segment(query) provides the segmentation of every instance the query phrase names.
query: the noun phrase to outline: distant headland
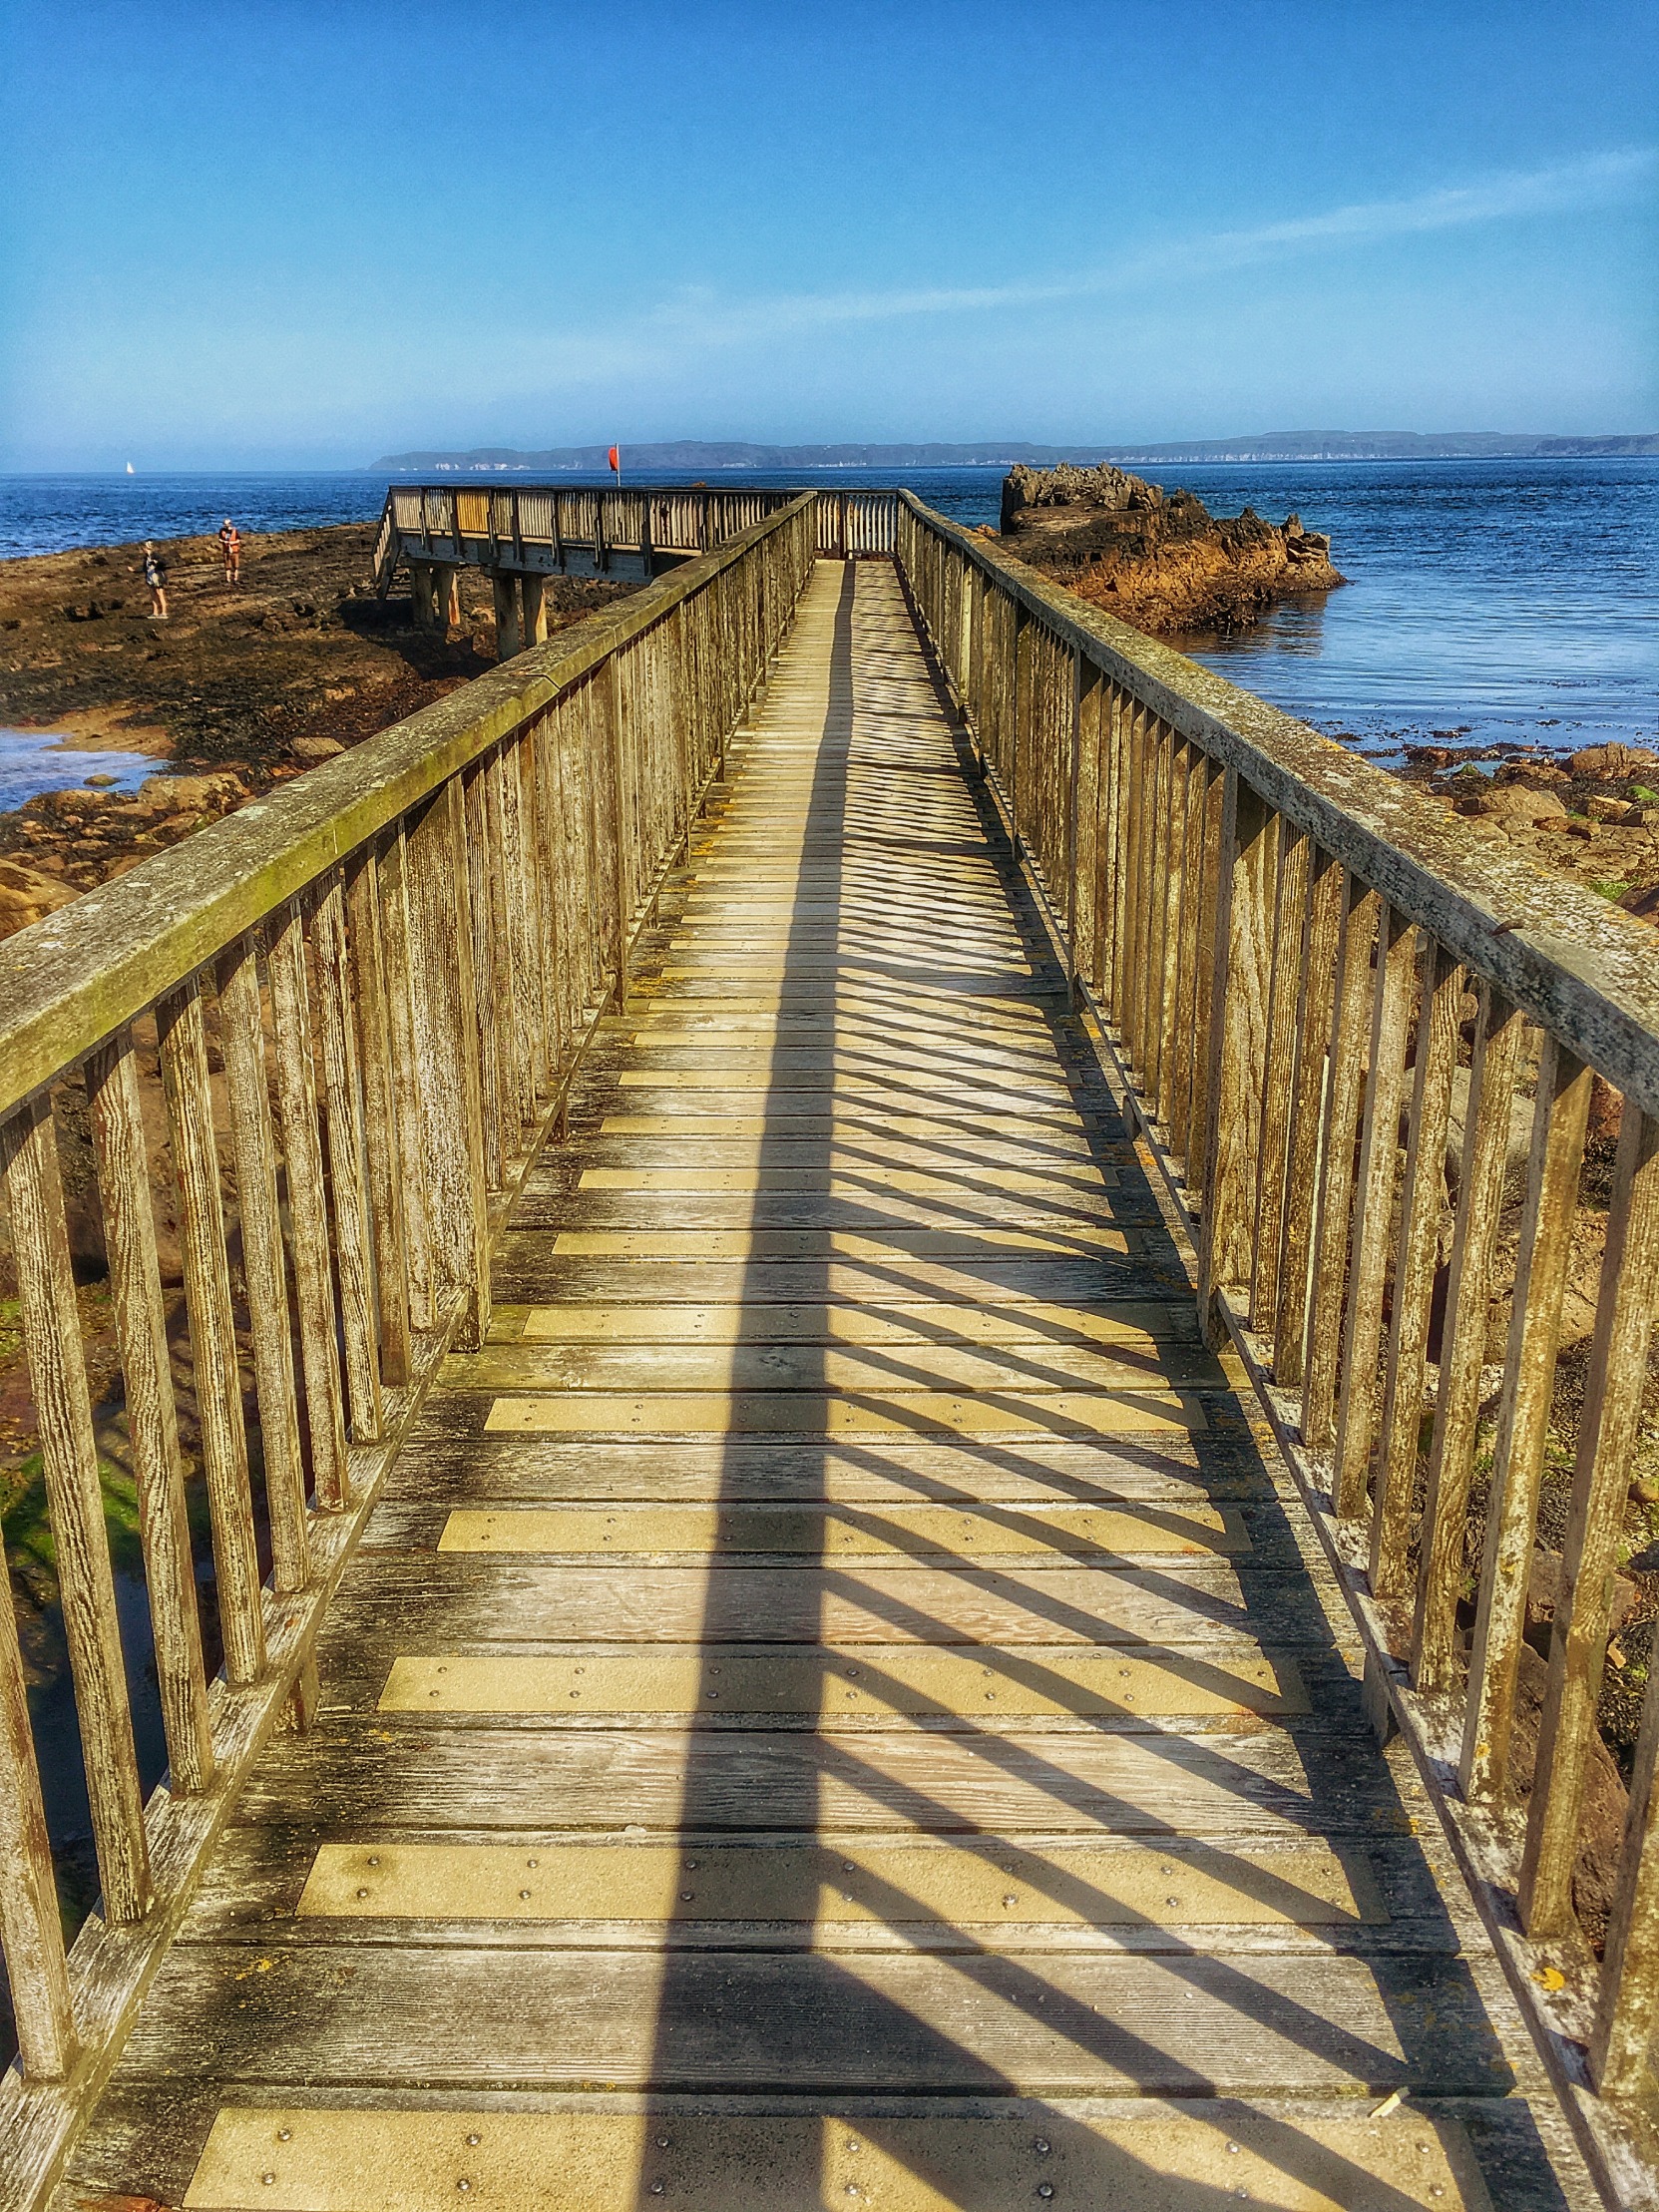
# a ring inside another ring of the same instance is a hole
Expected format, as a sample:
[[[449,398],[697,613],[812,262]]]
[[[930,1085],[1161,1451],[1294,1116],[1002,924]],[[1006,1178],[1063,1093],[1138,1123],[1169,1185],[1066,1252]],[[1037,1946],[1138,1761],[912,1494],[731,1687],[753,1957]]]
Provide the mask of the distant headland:
[[[1219,439],[1124,445],[1046,445],[1015,440],[962,443],[854,443],[823,445],[773,445],[736,441],[683,440],[623,445],[622,461],[630,475],[658,470],[875,468],[920,469],[970,466],[1217,463],[1228,462],[1619,457],[1659,456],[1659,433],[1578,436],[1484,432],[1295,431]],[[463,451],[412,451],[382,456],[369,466],[394,472],[514,471],[607,472],[609,447],[597,444],[531,451],[491,447]]]

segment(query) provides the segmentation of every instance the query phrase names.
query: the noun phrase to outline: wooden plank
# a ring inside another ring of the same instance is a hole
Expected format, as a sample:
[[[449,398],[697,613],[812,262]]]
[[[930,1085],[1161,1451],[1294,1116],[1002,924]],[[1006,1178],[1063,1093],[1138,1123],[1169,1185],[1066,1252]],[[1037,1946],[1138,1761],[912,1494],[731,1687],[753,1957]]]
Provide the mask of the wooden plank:
[[[555,1845],[410,1843],[376,1840],[319,1847],[295,1909],[299,1918],[537,1921],[584,1920],[658,1923],[687,1920],[979,1925],[988,1931],[1042,1925],[1079,1927],[1128,1922],[1312,1925],[1385,1921],[1388,1911],[1362,1858],[1342,1859],[1322,1840],[1269,1852],[1168,1851],[1062,1840],[1058,1845],[840,1842],[683,1845],[597,1840]]]
[[[1199,1401],[1148,1388],[1024,1394],[1016,1385],[999,1400],[924,1389],[851,1398],[762,1392],[633,1395],[601,1391],[534,1397],[497,1396],[484,1424],[491,1434],[652,1434],[807,1433],[840,1436],[888,1431],[939,1432],[962,1435],[1092,1434],[1203,1428],[1206,1419]]]
[[[1045,1232],[1038,1227],[1011,1228],[990,1220],[958,1229],[897,1224],[857,1232],[852,1224],[815,1227],[719,1228],[691,1230],[637,1228],[560,1228],[553,1238],[554,1255],[698,1260],[727,1258],[739,1260],[798,1259],[821,1263],[835,1258],[956,1257],[975,1260],[1019,1253],[1084,1256],[1132,1250],[1131,1231],[1087,1225]]]
[[[1089,1344],[1114,1347],[1125,1357],[1153,1358],[1197,1350],[1195,1325],[1187,1312],[1146,1301],[1100,1308],[1038,1300],[1018,1308],[937,1301],[897,1303],[880,1309],[857,1305],[740,1303],[709,1306],[683,1304],[623,1305],[572,1301],[515,1309],[496,1304],[495,1333],[512,1341],[567,1344],[623,1343],[753,1344],[814,1342],[881,1345],[972,1343]]]
[[[811,1088],[777,1085],[757,1097],[757,1087],[725,1091],[632,1087],[619,1105],[632,1115],[674,1116],[676,1122],[715,1118],[759,1122],[779,1135],[808,1134],[827,1117],[881,1116],[890,1128],[903,1118],[944,1118],[966,1134],[982,1128],[995,1136],[1015,1127],[1037,1137],[1091,1127],[1122,1129],[1113,1100],[1104,1090],[1035,1097],[1019,1087],[992,1097],[945,1091],[920,1082],[857,1089],[843,1084]]]
[[[1225,1386],[1220,1364],[1200,1347],[1154,1346],[1142,1353],[1126,1348],[1034,1341],[975,1346],[918,1340],[905,1344],[737,1343],[726,1345],[659,1345],[639,1341],[566,1345],[543,1341],[491,1346],[447,1360],[441,1378],[447,1387],[504,1392],[620,1390],[625,1392],[750,1391],[873,1392],[886,1396],[918,1390],[967,1389],[1016,1394],[1050,1393],[1078,1386],[1107,1389]]]
[[[353,2212],[365,2200],[415,2212],[453,2203],[459,2177],[504,2212],[525,2212],[545,2201],[545,2175],[557,2171],[569,2212],[631,2212],[639,2193],[664,2195],[696,2212],[810,2212],[846,2197],[876,2203],[886,2212],[989,2212],[1047,2190],[1069,2202],[1112,2205],[1114,2212],[1184,2212],[1207,2197],[1246,2196],[1279,2212],[1492,2212],[1479,2165],[1460,2122],[1418,2114],[1404,2131],[1377,2119],[1172,2107],[1113,2117],[1057,2115],[1049,2106],[998,2116],[824,2118],[530,2112],[491,2106],[368,2111],[352,2106],[229,2106],[219,2113],[184,2201],[192,2209],[273,2206],[273,2212]]]
[[[697,1749],[695,1820],[706,1831],[918,1829],[927,1832],[1101,1831],[1129,1835],[1406,1833],[1411,1816],[1370,1741],[1351,1730],[1254,1725],[1224,1736],[1097,1731],[1067,1738],[1061,1761],[1048,1734],[1001,1733],[990,1758],[978,1740],[933,1731],[873,1730],[830,1763],[809,1733],[758,1728],[709,1735]],[[554,1805],[572,1828],[675,1832],[685,1820],[685,1743],[680,1726],[549,1730],[443,1726],[368,1711],[357,1715],[323,1710],[307,1734],[273,1742],[245,1785],[238,1812],[244,1822],[421,1825],[436,1802],[483,1827],[535,1825]]]
[[[580,1171],[576,1189],[697,1195],[701,1194],[847,1196],[889,1192],[943,1197],[955,1201],[985,1189],[1039,1197],[1064,1207],[1088,1203],[1119,1186],[1118,1170],[1083,1161],[1070,1173],[1055,1169],[1039,1171],[1008,1165],[987,1166],[981,1176],[943,1162],[930,1170],[846,1157],[835,1164],[797,1165],[766,1160],[758,1166],[650,1164],[587,1166]]]
[[[1137,1233],[1123,1231],[1114,1251],[1072,1256],[964,1237],[936,1257],[874,1239],[863,1258],[842,1256],[843,1237],[827,1250],[821,1241],[796,1238],[794,1256],[772,1254],[781,1233],[767,1232],[756,1255],[733,1249],[725,1256],[707,1256],[711,1236],[683,1239],[655,1257],[628,1248],[646,1241],[637,1235],[607,1240],[623,1248],[582,1253],[544,1232],[509,1232],[497,1249],[496,1284],[503,1299],[656,1303],[727,1304],[742,1300],[789,1305],[816,1299],[826,1310],[859,1301],[873,1306],[906,1305],[931,1292],[954,1304],[970,1298],[996,1309],[1073,1297],[1082,1302],[1189,1293],[1183,1269],[1151,1265],[1137,1250]]]
[[[879,1437],[839,1446],[826,1440],[682,1439],[672,1455],[638,1440],[528,1440],[475,1437],[466,1420],[443,1429],[431,1414],[392,1470],[376,1521],[400,1501],[437,1513],[457,1503],[633,1500],[817,1501],[880,1505],[987,1500],[1002,1504],[1254,1501],[1277,1518],[1273,1486],[1259,1448],[1247,1433],[1224,1441],[1212,1432],[1176,1433],[1148,1439],[1031,1439],[1012,1452],[999,1445],[968,1446],[935,1438]]]
[[[768,1651],[657,1645],[634,1654],[601,1648],[560,1654],[503,1652],[395,1659],[377,1705],[385,1713],[581,1716],[592,1714],[687,1715],[718,1707],[718,1715],[808,1713],[841,1719],[900,1714],[1012,1717],[1046,1715],[1154,1717],[1171,1714],[1301,1713],[1309,1709],[1295,1661],[1266,1659],[1243,1648],[1152,1661],[1124,1648],[1107,1653],[1080,1652],[1076,1646],[1034,1647],[1016,1660],[915,1645],[878,1646],[849,1655],[805,1654],[790,1645]]]
[[[862,1109],[833,1101],[825,1111],[781,1117],[765,1112],[727,1115],[607,1113],[590,1151],[594,1158],[625,1157],[651,1164],[689,1157],[692,1145],[710,1164],[739,1165],[762,1159],[780,1165],[813,1165],[841,1153],[881,1145],[883,1157],[896,1163],[922,1164],[945,1146],[978,1158],[978,1144],[991,1137],[1014,1158],[1067,1162],[1088,1160],[1119,1167],[1133,1159],[1130,1147],[1116,1136],[1095,1133],[1084,1115],[1076,1123],[1025,1119],[1016,1115],[892,1114],[875,1106]]]
[[[876,1511],[833,1508],[721,1504],[701,1507],[612,1506],[450,1510],[437,1548],[442,1551],[505,1554],[656,1553],[801,1552],[828,1557],[944,1552],[960,1556],[1035,1554],[1114,1557],[1127,1553],[1230,1554],[1249,1550],[1251,1542],[1236,1511],[1211,1507],[1168,1509],[1054,1505],[1037,1510],[989,1506],[901,1505]]]
[[[347,1580],[350,1626],[339,1633],[354,1651],[397,1651],[412,1619],[441,1616],[456,1642],[644,1641],[797,1642],[816,1645],[911,1641],[942,1645],[1051,1642],[1185,1644],[1265,1634],[1278,1646],[1327,1646],[1330,1635],[1316,1594],[1289,1561],[1265,1568],[1251,1553],[1227,1561],[1202,1553],[1180,1558],[1154,1552],[1141,1563],[987,1559],[966,1567],[900,1556],[875,1576],[795,1561],[782,1564],[727,1558],[716,1575],[695,1564],[629,1557],[622,1575],[603,1563],[432,1551],[440,1520],[419,1553],[375,1557]]]
[[[593,2081],[702,2090],[747,2082],[802,2093],[992,2091],[1023,2083],[1049,2093],[1279,2092],[1289,2084],[1320,2092],[1490,2094],[1506,2086],[1510,2072],[1460,1962],[1251,1957],[1241,1969],[1222,1956],[1166,1961],[1125,1956],[1045,1959],[1039,1988],[1017,1959],[987,1958],[968,1976],[956,1961],[869,1955],[856,1964],[804,1955],[682,1954],[667,1981],[653,1954],[407,1950],[345,1945],[275,1952],[269,1972],[248,1976],[241,1947],[176,1949],[129,2042],[127,2076],[223,2077],[324,2088],[372,2077],[391,2084],[585,2086]],[[350,1970],[351,2003],[340,2003],[340,1975]]]

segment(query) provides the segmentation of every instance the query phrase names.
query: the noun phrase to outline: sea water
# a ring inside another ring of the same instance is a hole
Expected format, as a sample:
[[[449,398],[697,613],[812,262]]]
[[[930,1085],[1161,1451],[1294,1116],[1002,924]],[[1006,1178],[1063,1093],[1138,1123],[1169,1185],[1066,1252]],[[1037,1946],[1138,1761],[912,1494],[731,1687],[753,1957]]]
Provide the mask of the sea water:
[[[149,755],[115,750],[79,748],[70,738],[48,730],[20,730],[0,726],[0,812],[13,811],[43,792],[96,782],[101,787],[133,792],[149,775],[161,772],[167,763]]]
[[[1193,491],[1219,516],[1251,507],[1274,523],[1297,511],[1308,529],[1330,532],[1335,562],[1350,584],[1322,599],[1283,604],[1240,634],[1181,641],[1202,663],[1374,757],[1395,761],[1406,743],[1526,744],[1564,752],[1594,741],[1659,742],[1659,461],[1528,459],[1425,462],[1180,464],[1137,472]],[[383,473],[0,478],[0,555],[214,531],[226,513],[247,533],[374,519],[384,502]],[[665,472],[657,481],[747,485],[815,484],[843,490],[899,482],[962,525],[997,523],[1002,470],[990,468],[908,471],[836,469],[771,474],[751,471]]]

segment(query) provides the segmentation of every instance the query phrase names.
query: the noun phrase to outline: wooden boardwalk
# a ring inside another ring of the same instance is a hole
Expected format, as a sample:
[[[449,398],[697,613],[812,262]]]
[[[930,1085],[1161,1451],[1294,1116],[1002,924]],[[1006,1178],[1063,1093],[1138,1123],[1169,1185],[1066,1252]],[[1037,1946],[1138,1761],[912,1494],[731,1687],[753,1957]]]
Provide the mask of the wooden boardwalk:
[[[497,1261],[491,1342],[448,1363],[333,1607],[314,1726],[274,1740],[251,1777],[58,2195],[286,2212],[418,2212],[458,2202],[576,2212],[997,2208],[1527,2208],[1588,2203],[1533,2056],[1403,1749],[1381,1753],[1361,1714],[1354,1646],[1296,1497],[1194,1326],[1188,1278],[933,686],[893,570],[820,563],[777,671],[579,1093],[570,1142],[536,1167]]]

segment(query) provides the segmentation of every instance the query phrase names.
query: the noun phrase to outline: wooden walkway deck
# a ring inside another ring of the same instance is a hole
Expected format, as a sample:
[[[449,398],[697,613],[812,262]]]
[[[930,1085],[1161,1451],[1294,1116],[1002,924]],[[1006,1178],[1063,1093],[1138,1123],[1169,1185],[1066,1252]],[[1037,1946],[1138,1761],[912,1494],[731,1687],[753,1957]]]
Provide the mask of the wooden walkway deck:
[[[820,564],[774,680],[580,1092],[571,1141],[537,1167],[498,1259],[493,1340],[447,1366],[334,1606],[317,1721],[264,1754],[58,2196],[64,2210],[106,2195],[270,2212],[419,2212],[454,2203],[608,2212],[665,2203],[711,2212],[1018,2208],[1533,2208],[1591,2201],[1404,1751],[1379,1752],[1361,1714],[1353,1651],[1311,1532],[1225,1372],[1196,1339],[1186,1273],[934,690],[892,569]]]

